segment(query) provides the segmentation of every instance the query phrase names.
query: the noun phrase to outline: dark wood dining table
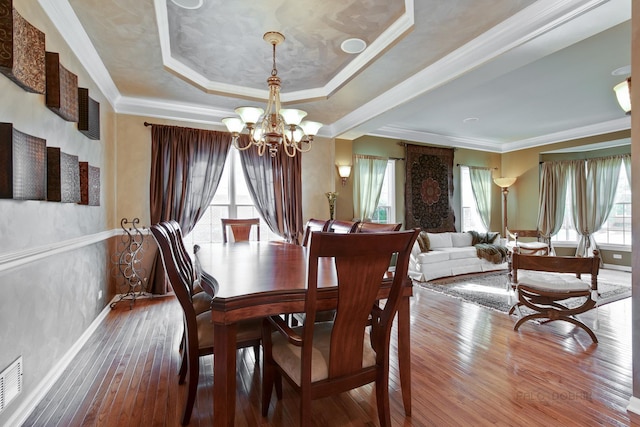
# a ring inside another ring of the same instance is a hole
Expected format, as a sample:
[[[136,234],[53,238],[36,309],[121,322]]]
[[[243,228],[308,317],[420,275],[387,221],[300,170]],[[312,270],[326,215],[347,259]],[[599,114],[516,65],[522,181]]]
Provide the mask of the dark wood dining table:
[[[236,323],[241,320],[280,314],[303,312],[306,289],[307,251],[306,247],[280,242],[238,242],[226,244],[218,243],[202,244],[196,255],[202,267],[203,275],[215,277],[219,284],[219,289],[211,305],[212,321],[214,325],[214,378],[213,385],[214,425],[219,426],[234,426],[236,386]],[[405,293],[399,309],[397,322],[398,344],[398,360],[403,402],[406,414],[411,415],[410,348],[409,321],[409,299],[412,294],[412,283],[407,277]],[[335,267],[331,259],[324,259],[319,267],[318,310],[335,308],[337,303],[337,281]],[[387,273],[378,298],[385,299],[388,295],[392,273]]]

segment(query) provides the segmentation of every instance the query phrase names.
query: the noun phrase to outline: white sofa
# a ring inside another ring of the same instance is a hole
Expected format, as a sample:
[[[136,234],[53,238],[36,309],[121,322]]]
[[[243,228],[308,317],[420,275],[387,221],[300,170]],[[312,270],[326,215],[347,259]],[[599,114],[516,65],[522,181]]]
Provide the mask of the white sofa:
[[[470,273],[508,269],[508,262],[497,264],[479,257],[476,247],[472,245],[473,237],[471,233],[463,232],[445,232],[441,233],[426,233],[429,243],[429,251],[423,253],[417,240],[413,246],[409,267],[409,276],[418,281],[428,281],[438,278]],[[494,240],[498,245],[501,240],[499,236]]]

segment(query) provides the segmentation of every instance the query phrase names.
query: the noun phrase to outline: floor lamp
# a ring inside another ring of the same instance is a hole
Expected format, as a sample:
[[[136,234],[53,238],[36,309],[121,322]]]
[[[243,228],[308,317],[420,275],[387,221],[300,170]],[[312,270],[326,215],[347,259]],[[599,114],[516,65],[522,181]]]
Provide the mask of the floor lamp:
[[[508,188],[516,182],[516,178],[501,177],[499,178],[494,178],[494,183],[502,188],[503,198],[503,233],[504,231],[503,237],[506,238],[507,236],[507,228],[508,230],[507,221],[507,202]]]

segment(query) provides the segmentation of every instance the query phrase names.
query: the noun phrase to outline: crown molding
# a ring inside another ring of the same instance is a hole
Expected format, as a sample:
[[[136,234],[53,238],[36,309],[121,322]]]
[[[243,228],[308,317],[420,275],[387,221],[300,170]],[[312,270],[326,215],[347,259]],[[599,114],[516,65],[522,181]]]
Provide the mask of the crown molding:
[[[503,148],[500,152],[504,153],[566,141],[594,136],[614,132],[631,129],[631,120],[630,116],[625,116],[618,119],[608,121],[576,128],[565,130],[563,131],[507,143],[502,146]]]
[[[351,138],[371,133],[372,129],[368,129],[366,123],[375,118],[461,76],[479,66],[495,59],[506,52],[524,44],[557,27],[607,2],[609,0],[540,0],[482,34],[411,77],[353,111],[334,123],[335,134]]]
[[[119,92],[104,64],[94,47],[72,8],[67,0],[37,0],[56,28],[60,33],[67,44],[111,105],[113,107],[120,96]]]

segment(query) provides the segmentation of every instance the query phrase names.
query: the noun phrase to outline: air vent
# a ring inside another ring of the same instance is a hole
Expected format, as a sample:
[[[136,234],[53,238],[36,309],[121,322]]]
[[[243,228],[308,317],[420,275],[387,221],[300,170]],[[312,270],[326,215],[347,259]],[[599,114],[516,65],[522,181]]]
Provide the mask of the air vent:
[[[21,356],[13,362],[10,366],[0,373],[0,414],[8,405],[8,404],[16,398],[22,390],[22,356]]]

